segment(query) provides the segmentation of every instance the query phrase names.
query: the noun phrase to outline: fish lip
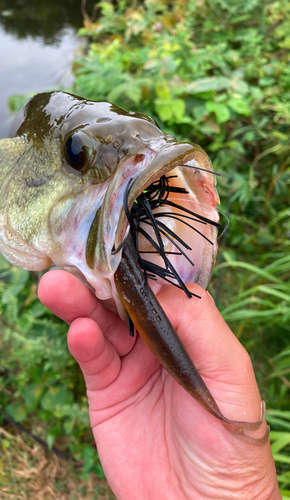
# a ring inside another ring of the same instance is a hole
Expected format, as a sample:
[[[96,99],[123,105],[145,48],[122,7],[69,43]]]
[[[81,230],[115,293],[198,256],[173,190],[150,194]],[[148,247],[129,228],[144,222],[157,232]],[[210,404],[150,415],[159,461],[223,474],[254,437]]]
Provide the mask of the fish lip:
[[[130,211],[136,198],[150,185],[154,182],[160,179],[161,176],[190,161],[195,159],[197,155],[204,157],[207,169],[213,170],[210,160],[202,148],[195,144],[185,143],[172,143],[165,145],[147,167],[132,181],[132,177],[128,182],[132,182],[128,192],[127,205]],[[112,255],[116,255],[122,248],[122,243],[128,234],[129,224],[125,211],[124,206],[122,206],[120,214],[119,222],[117,226],[115,237],[114,249],[112,249]],[[168,163],[168,157],[172,158]]]

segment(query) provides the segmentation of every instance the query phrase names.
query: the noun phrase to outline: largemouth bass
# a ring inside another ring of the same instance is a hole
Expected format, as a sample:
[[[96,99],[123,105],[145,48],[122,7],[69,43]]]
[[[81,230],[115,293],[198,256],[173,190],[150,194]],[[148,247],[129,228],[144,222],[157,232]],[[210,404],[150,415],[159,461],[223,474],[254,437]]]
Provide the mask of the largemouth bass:
[[[172,376],[208,411],[220,420],[230,432],[254,444],[264,444],[266,437],[257,441],[245,435],[244,431],[258,429],[264,418],[263,410],[260,422],[252,423],[232,421],[223,416],[155,296],[166,279],[187,291],[184,282],[195,282],[206,288],[212,272],[217,248],[216,238],[218,222],[216,181],[210,159],[198,145],[177,142],[174,137],[164,134],[150,117],[139,113],[128,112],[112,104],[89,101],[63,92],[42,93],[32,98],[20,112],[13,123],[12,137],[0,141],[0,175],[1,189],[0,224],[0,251],[12,264],[25,269],[39,271],[48,268],[52,263],[79,276],[109,308],[115,308],[124,319],[128,313],[136,328],[150,349]],[[137,225],[133,215],[139,199],[141,204],[150,205],[146,212],[151,222],[141,217]],[[151,202],[152,187],[155,198],[162,188],[166,195],[157,205]],[[155,280],[150,289],[147,283],[153,272]]]

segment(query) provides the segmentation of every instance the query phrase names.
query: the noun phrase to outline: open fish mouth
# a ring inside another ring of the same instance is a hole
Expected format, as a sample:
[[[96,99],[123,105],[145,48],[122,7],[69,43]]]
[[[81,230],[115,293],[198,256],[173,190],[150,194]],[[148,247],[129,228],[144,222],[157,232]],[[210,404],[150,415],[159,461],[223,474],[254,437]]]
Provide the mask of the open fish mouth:
[[[216,188],[216,178],[210,160],[199,146],[185,143],[169,143],[143,168],[142,162],[146,162],[145,155],[139,154],[137,159],[132,157],[130,174],[126,177],[121,169],[109,186],[102,205],[91,227],[87,248],[87,261],[91,268],[98,267],[98,273],[104,276],[116,271],[121,258],[123,244],[129,231],[132,233],[139,264],[155,293],[167,282],[182,288],[189,297],[191,295],[184,283],[195,282],[206,288],[211,276],[217,249],[216,237],[219,217],[216,208],[219,200]],[[132,171],[132,164],[137,161],[138,167],[136,172]]]
[[[152,183],[140,194],[134,202],[130,212],[128,205],[129,183],[128,190],[124,195],[124,209],[130,226],[130,230],[138,258],[138,263],[145,275],[146,283],[150,279],[156,282],[161,279],[183,290],[189,298],[193,295],[186,286],[184,281],[192,281],[195,263],[188,254],[193,252],[193,247],[201,247],[196,244],[200,236],[206,240],[214,248],[214,241],[204,234],[204,225],[219,227],[218,223],[192,211],[184,206],[188,192],[184,187],[180,187],[177,183],[171,182],[178,179],[178,175],[163,175],[160,179]],[[179,275],[177,268],[184,269],[184,262],[191,271],[183,272],[183,278]],[[116,254],[124,244],[124,240],[115,251]],[[203,225],[197,230],[197,225]],[[187,243],[189,239],[192,246]],[[174,196],[172,201],[173,192]]]

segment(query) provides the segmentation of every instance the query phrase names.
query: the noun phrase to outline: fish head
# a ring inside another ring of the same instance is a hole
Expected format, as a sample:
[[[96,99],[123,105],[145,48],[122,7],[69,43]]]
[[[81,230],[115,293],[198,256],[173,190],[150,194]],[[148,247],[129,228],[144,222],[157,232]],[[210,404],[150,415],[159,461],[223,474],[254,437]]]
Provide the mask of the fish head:
[[[43,270],[53,265],[70,271],[79,276],[94,289],[98,298],[109,301],[113,299],[121,310],[114,284],[113,277],[122,257],[122,242],[130,230],[124,207],[124,196],[129,211],[141,192],[165,175],[172,189],[169,200],[198,215],[196,220],[189,223],[196,228],[192,231],[176,214],[176,210],[170,206],[157,208],[159,220],[188,243],[187,254],[195,265],[191,265],[183,255],[177,255],[175,244],[166,233],[162,235],[164,247],[182,280],[186,282],[194,281],[206,288],[210,278],[217,248],[216,239],[216,228],[218,217],[216,207],[219,202],[212,166],[208,156],[198,145],[177,142],[175,138],[162,132],[153,119],[140,113],[128,112],[111,103],[89,101],[67,93],[56,92],[37,94],[20,111],[13,124],[10,138],[0,140],[0,251],[13,265],[30,270]],[[160,256],[152,254],[152,243],[139,234],[139,251],[148,254],[148,259],[158,263]],[[174,187],[184,187],[188,194],[182,195],[175,192]],[[156,289],[162,285],[162,279],[157,279]],[[208,224],[202,219],[211,220],[215,224]]]

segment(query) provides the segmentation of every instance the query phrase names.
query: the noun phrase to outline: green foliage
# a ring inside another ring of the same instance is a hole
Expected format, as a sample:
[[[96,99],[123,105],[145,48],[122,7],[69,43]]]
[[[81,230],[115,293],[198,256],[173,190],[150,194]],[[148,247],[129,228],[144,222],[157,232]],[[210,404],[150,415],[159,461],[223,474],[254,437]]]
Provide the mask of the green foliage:
[[[288,146],[286,133],[289,122],[289,73],[286,43],[288,39],[287,23],[280,23],[279,39],[271,35],[273,23],[279,23],[281,16],[287,19],[288,3],[266,4],[260,0],[245,3],[234,1],[230,3],[221,1],[201,2],[173,2],[148,0],[133,9],[128,2],[119,2],[116,8],[109,2],[98,3],[102,15],[96,23],[87,22],[80,34],[89,36],[91,41],[88,54],[75,63],[75,92],[88,98],[111,101],[128,109],[142,111],[154,117],[165,131],[173,134],[179,139],[198,142],[209,151],[228,153],[228,168],[232,169],[235,153],[240,155],[239,163],[244,165],[244,173],[249,170],[249,160],[268,150],[272,166],[276,156],[287,155]],[[216,153],[216,165],[224,164],[223,159]],[[276,152],[271,150],[274,145],[278,145],[283,149]]]
[[[69,438],[69,444],[63,449],[71,458],[83,464],[83,473],[94,472],[103,477],[103,472],[94,445],[89,423],[87,402],[83,380],[78,367],[68,352],[66,339],[67,325],[55,318],[38,300],[36,294],[36,282],[32,275],[27,271],[14,268],[0,256],[0,339],[2,352],[0,374],[0,407],[16,421],[32,432],[37,422],[41,422],[42,433],[38,436],[45,440],[50,450],[55,445],[62,449],[65,436]]]
[[[182,141],[198,142],[209,153],[216,169],[222,174],[219,186],[222,203],[221,212],[227,212],[230,204],[230,226],[227,243],[235,260],[249,261],[261,268],[260,259],[263,255],[263,266],[271,262],[277,253],[283,254],[288,248],[290,226],[287,208],[289,201],[290,165],[288,136],[290,121],[290,68],[288,60],[288,51],[290,6],[285,0],[273,3],[255,0],[246,3],[236,0],[184,1],[148,0],[139,4],[123,1],[115,6],[109,1],[99,3],[100,16],[97,22],[86,21],[81,33],[90,39],[88,53],[73,64],[76,77],[73,92],[91,99],[111,101],[125,108],[150,114],[160,125],[161,129]]]
[[[270,410],[267,414],[267,420],[270,425],[277,426],[283,430],[279,431],[271,431],[270,434],[271,445],[274,458],[278,471],[278,480],[283,499],[289,497],[290,493],[289,487],[290,487],[290,473],[289,469],[290,459],[289,455],[290,435],[290,412],[288,411]]]

